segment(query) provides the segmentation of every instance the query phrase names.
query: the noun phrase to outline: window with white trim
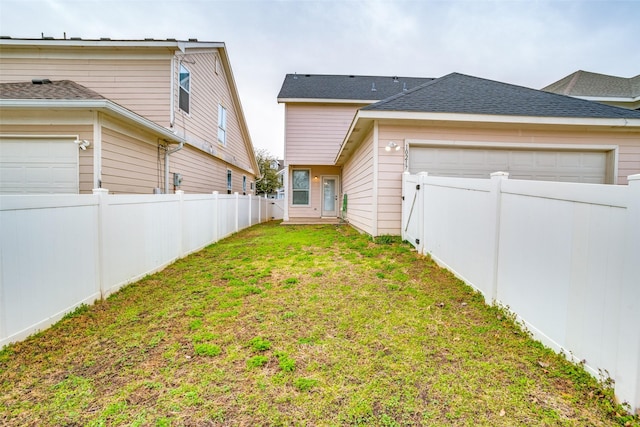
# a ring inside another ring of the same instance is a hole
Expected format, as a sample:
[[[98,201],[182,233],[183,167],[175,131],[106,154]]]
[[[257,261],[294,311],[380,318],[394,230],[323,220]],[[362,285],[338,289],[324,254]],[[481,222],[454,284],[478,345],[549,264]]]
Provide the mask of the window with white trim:
[[[226,117],[227,113],[226,108],[219,104],[218,113],[218,142],[226,146]]]
[[[247,188],[247,179],[246,175],[243,175],[242,180],[242,188],[243,194],[246,194]]]
[[[298,170],[294,169],[292,172],[292,205],[309,205],[310,201],[310,170]]]
[[[190,71],[182,64],[180,64],[179,81],[179,108],[185,112],[189,114],[190,98]]]
[[[232,171],[228,169],[227,172],[227,190],[229,194],[231,194],[232,188]]]

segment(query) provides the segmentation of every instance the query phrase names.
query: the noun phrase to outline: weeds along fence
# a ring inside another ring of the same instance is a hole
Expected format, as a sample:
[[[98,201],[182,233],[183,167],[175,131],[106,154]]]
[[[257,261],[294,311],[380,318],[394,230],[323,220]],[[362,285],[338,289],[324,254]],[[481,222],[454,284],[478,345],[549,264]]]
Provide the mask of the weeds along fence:
[[[629,176],[629,185],[620,186],[536,181],[509,180],[507,173],[497,172],[488,179],[430,177],[425,173],[403,176],[403,206],[402,233],[419,251],[430,256],[484,295],[486,301],[508,307],[532,334],[546,345],[584,365],[593,375],[613,378],[617,397],[631,405],[634,411],[640,408],[640,175]]]
[[[274,219],[282,219],[282,201],[236,194],[194,194],[142,195],[109,195],[107,190],[99,189],[92,195],[44,195],[0,196],[0,348],[9,343],[23,339],[34,332],[47,327],[81,304],[89,304],[116,291],[125,285],[163,268],[174,261],[249,226]]]

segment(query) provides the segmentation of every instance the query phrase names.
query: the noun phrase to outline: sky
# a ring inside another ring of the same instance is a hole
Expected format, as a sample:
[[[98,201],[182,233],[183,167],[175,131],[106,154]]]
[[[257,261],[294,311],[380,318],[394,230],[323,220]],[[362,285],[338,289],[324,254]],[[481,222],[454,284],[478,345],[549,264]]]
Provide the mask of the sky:
[[[233,1],[211,0],[0,0],[0,35],[17,38],[68,37],[125,39],[168,38],[225,42],[254,147],[279,158],[284,154],[284,107],[277,103],[277,96],[286,73],[313,74],[347,74],[415,77],[439,77],[456,72],[538,89],[579,70],[629,77],[640,74],[640,0],[451,0],[447,1],[355,0],[295,1],[291,0]]]

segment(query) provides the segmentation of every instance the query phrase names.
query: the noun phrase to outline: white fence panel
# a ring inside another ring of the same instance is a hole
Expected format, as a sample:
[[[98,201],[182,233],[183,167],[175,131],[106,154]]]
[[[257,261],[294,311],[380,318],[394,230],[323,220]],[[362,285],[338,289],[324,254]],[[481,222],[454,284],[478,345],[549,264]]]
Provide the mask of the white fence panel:
[[[268,210],[268,214],[267,221],[272,220],[282,220],[284,217],[284,199],[269,199]]]
[[[226,237],[237,231],[237,224],[238,220],[235,214],[237,205],[235,195],[223,195],[218,195],[218,210],[219,214],[218,219],[218,238],[221,239]]]
[[[97,262],[98,254],[98,198],[94,196],[61,195],[55,196],[3,196],[0,201],[0,347],[7,342],[23,339],[36,330],[41,329],[58,320],[68,311],[83,303],[89,303],[100,297]]]
[[[423,250],[484,294],[486,300],[508,306],[537,338],[554,350],[565,352],[576,361],[586,360],[585,367],[595,375],[608,375],[615,380],[615,390],[619,398],[630,403],[634,410],[640,408],[640,249],[640,175],[631,176],[627,186],[507,180],[505,174],[495,173],[490,180],[413,176],[423,192],[422,213],[413,214],[423,218],[422,231],[417,237],[424,246]],[[403,222],[412,208],[410,199],[403,202]]]
[[[238,214],[237,216],[238,220],[237,229],[243,229],[251,226],[251,219],[252,215],[251,211],[252,205],[251,200],[251,196],[241,198],[236,193],[237,209]]]
[[[423,209],[424,227],[423,239],[424,251],[446,266],[461,278],[484,294],[489,303],[493,295],[492,282],[494,271],[494,263],[487,261],[492,259],[496,250],[495,218],[496,208],[495,192],[491,192],[493,185],[492,180],[479,180],[460,178],[447,178],[425,177],[423,181],[424,191]],[[430,227],[425,224],[439,224]],[[447,210],[441,207],[447,205]]]
[[[200,194],[183,194],[182,222],[183,226],[182,250],[185,254],[193,252],[198,250],[217,240],[215,219],[216,205],[216,200],[214,195]]]
[[[403,239],[409,241],[418,251],[422,251],[424,242],[422,234],[422,226],[424,222],[424,209],[422,208],[423,198],[423,192],[419,191],[422,177],[427,177],[426,173],[420,176],[403,173],[402,190],[402,194],[403,204],[401,226],[401,235]]]
[[[105,294],[112,293],[124,285],[160,269],[181,256],[181,236],[180,201],[177,195],[114,195],[108,197],[104,212],[103,224],[106,231],[103,235],[104,247],[104,267],[103,271]]]
[[[250,200],[250,226],[261,222],[261,218],[262,200],[260,197],[254,197],[252,196]]]

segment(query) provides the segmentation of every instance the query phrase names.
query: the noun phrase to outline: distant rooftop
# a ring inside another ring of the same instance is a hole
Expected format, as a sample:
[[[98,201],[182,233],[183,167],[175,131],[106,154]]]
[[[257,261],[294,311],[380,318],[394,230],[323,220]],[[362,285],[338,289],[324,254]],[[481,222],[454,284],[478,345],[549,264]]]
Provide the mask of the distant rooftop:
[[[640,97],[640,74],[630,78],[620,77],[590,72],[579,70],[567,76],[562,79],[547,86],[542,89],[544,91],[573,96],[595,97],[608,98],[635,98]]]
[[[381,101],[362,108],[362,110],[383,111],[426,112],[497,115],[545,117],[604,118],[640,118],[640,112],[538,90],[456,73],[450,74],[428,82],[408,91],[400,93]]]
[[[279,101],[294,99],[352,100],[367,101],[378,101],[399,93],[409,90],[433,79],[429,78],[401,77],[387,76],[329,75],[307,74],[287,74],[284,81],[278,97]]]
[[[0,83],[0,99],[43,99],[70,100],[105,99],[103,96],[94,91],[72,81],[67,80],[55,81],[51,81],[47,79],[35,79],[30,82],[8,83]]]

